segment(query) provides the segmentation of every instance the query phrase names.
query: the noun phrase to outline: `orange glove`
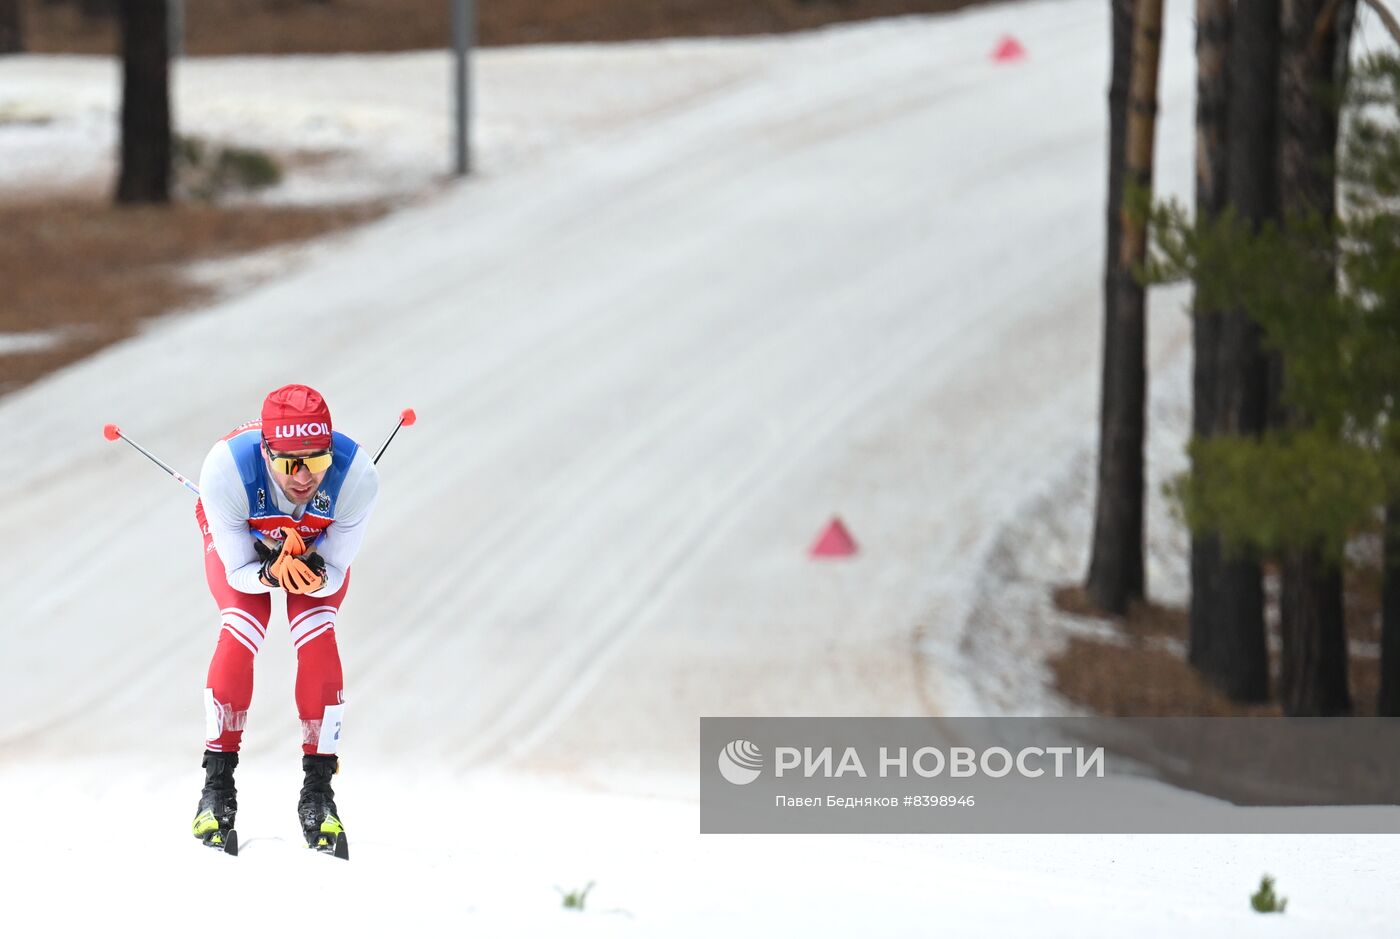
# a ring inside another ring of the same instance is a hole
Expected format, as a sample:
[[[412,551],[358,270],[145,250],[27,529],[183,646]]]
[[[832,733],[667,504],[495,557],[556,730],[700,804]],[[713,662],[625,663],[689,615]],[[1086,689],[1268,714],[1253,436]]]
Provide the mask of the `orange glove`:
[[[284,538],[282,545],[283,553],[293,556],[300,556],[306,553],[307,549],[303,538],[295,528],[289,527],[282,527]]]
[[[282,565],[281,572],[277,575],[281,584],[289,594],[305,594],[321,588],[327,582],[323,566],[319,573],[299,557],[287,557]]]
[[[273,548],[267,546],[260,541],[255,544],[263,558],[261,579],[270,586],[279,586],[284,583],[283,573],[287,564],[306,552],[306,546],[303,537],[293,528],[283,526],[284,539]]]

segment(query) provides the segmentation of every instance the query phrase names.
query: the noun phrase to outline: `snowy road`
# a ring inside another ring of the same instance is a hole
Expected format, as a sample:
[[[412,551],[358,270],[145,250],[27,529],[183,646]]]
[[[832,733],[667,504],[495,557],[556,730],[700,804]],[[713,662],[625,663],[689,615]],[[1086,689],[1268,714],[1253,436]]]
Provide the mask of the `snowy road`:
[[[521,167],[505,168],[360,232],[297,273],[209,310],[176,320],[0,402],[0,495],[10,536],[0,540],[0,804],[40,801],[75,771],[80,791],[129,838],[157,825],[178,852],[198,781],[202,678],[216,631],[187,496],[129,451],[104,444],[97,431],[110,420],[178,466],[194,470],[213,438],[252,414],[266,389],[298,379],[326,392],[339,429],[375,443],[404,405],[421,415],[383,461],[384,493],[338,629],[347,672],[347,731],[344,811],[381,874],[420,816],[397,800],[407,778],[462,821],[484,854],[421,851],[402,878],[466,889],[472,902],[508,912],[526,880],[561,876],[541,853],[597,866],[652,899],[648,930],[709,929],[759,904],[744,878],[807,853],[798,843],[750,840],[743,865],[712,842],[691,845],[698,716],[730,714],[956,714],[978,709],[955,650],[982,554],[1026,490],[1092,435],[1096,403],[1103,192],[1106,5],[1068,0],[856,26],[739,49],[700,98]],[[294,789],[295,720],[286,637],[274,627],[263,652],[244,751],[250,815],[274,831],[278,791]],[[935,846],[918,839],[865,839],[848,855],[828,841],[810,859],[851,889],[844,917],[803,922],[872,922],[857,912],[883,902],[885,933],[920,932],[909,876]],[[1102,910],[1124,929],[1137,922],[1156,860],[1140,853],[1118,878],[1088,841],[1058,856],[1011,909],[1030,916],[1070,884],[1067,911]],[[1190,11],[1174,8],[1167,26],[1160,169],[1168,189],[1188,191],[1191,93]],[[501,773],[526,772],[677,802],[540,800],[537,849],[508,843],[535,796],[502,783],[493,798],[454,804]],[[940,860],[961,925],[1003,901],[1004,841],[964,844],[980,861],[967,868]],[[804,549],[836,512],[862,547],[849,562],[813,564]],[[1183,931],[1241,921],[1179,873]],[[1153,319],[1155,361],[1180,363],[1187,323],[1170,312]],[[1274,853],[1325,892],[1356,872],[1310,870],[1296,838]],[[1010,30],[1031,50],[1026,62],[997,66],[987,52]],[[773,902],[795,909],[812,901],[801,867]],[[703,876],[738,892],[692,898],[682,882]],[[362,929],[390,914],[359,894]],[[1379,900],[1346,921],[1356,927],[1384,919]],[[8,820],[21,837],[42,838],[40,826]],[[260,909],[297,901],[284,885]],[[270,849],[263,871],[293,870]],[[1086,863],[1103,883],[1074,879]]]
[[[86,679],[59,700],[2,709],[0,739],[25,750],[177,749],[192,725],[187,689],[197,685],[211,635],[186,497],[134,459],[80,433],[112,419],[179,466],[196,467],[210,438],[254,409],[262,389],[293,375],[325,389],[340,427],[373,440],[402,405],[423,416],[385,461],[386,494],[341,624],[354,743],[368,752],[430,754],[462,769],[523,756],[548,767],[642,756],[655,770],[691,767],[700,713],[955,713],[973,708],[951,662],[922,661],[917,642],[953,641],[973,565],[1025,482],[1080,441],[1094,405],[1103,154],[1101,11],[1089,4],[1047,4],[1020,9],[1016,26],[1032,57],[1010,67],[989,62],[995,16],[882,22],[780,45],[785,59],[694,106],[580,147],[573,157],[491,177],[373,228],[308,270],[113,351],[4,404],[22,442],[0,460],[20,531],[44,530],[69,551],[20,563],[21,541],[0,548],[15,625],[28,623],[6,691],[20,702],[48,697],[54,660],[87,659]],[[863,548],[853,563],[811,564],[803,551],[833,513],[841,513]],[[1166,139],[1181,139],[1190,73],[1177,55],[1165,75]],[[264,680],[254,698],[255,728],[287,714],[288,689]],[[171,551],[169,577],[142,577],[147,554]],[[277,734],[252,732],[248,752],[284,746]],[[1165,168],[1180,182],[1186,155],[1174,151]],[[424,581],[405,580],[427,557],[436,573]],[[38,405],[42,424],[19,418]]]

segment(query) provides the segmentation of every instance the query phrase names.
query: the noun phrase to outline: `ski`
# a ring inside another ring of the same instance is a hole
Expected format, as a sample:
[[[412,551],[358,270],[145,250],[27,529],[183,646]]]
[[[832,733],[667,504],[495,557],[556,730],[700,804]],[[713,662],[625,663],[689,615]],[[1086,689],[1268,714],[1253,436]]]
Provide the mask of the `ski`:
[[[236,830],[229,828],[227,829],[218,829],[203,835],[203,844],[213,850],[232,856],[238,856],[238,838]]]
[[[340,859],[349,860],[348,839],[343,831],[335,832],[324,831],[311,833],[307,839],[307,847],[318,853],[328,854]]]

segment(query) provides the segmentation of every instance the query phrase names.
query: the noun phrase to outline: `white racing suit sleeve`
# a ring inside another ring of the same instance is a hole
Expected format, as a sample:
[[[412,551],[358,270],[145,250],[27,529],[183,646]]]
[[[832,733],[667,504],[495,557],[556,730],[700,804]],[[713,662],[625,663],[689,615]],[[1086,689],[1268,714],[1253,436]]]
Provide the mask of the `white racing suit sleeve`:
[[[247,494],[231,450],[226,441],[218,441],[210,451],[201,469],[199,482],[200,498],[216,551],[224,567],[226,578],[231,587],[245,593],[270,593],[273,589],[262,583],[258,576],[261,565],[248,524]]]
[[[379,484],[377,470],[366,449],[361,448],[357,452],[348,469],[337,500],[334,523],[317,540],[314,549],[326,563],[327,584],[309,595],[319,597],[334,595],[343,585],[346,573],[360,550],[370,517],[377,503]]]

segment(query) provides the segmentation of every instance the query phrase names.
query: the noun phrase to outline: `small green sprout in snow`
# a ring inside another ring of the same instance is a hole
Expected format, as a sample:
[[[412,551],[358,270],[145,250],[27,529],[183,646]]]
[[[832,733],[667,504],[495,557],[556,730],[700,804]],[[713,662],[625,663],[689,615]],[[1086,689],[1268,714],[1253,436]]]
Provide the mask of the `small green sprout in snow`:
[[[590,881],[582,890],[574,890],[566,892],[558,887],[554,888],[562,895],[562,908],[583,911],[588,893],[594,887],[594,882]]]
[[[1254,910],[1261,913],[1285,912],[1288,899],[1278,897],[1274,890],[1274,878],[1266,874],[1262,878],[1259,891],[1250,896],[1251,904]]]

